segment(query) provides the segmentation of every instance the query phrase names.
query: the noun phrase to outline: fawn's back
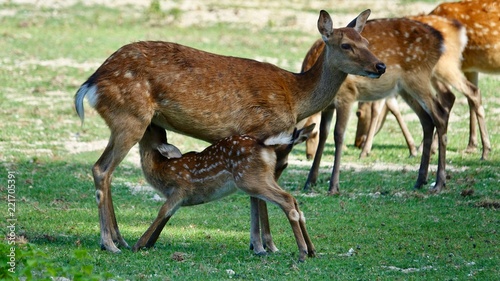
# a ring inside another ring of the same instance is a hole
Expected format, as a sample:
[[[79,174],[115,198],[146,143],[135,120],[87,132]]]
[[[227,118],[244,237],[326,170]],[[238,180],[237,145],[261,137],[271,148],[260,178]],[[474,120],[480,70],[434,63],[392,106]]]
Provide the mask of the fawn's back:
[[[235,191],[238,185],[243,185],[250,188],[253,184],[259,186],[258,181],[264,180],[268,177],[274,178],[274,167],[276,163],[276,157],[273,147],[268,147],[251,136],[231,136],[223,139],[200,152],[190,152],[185,154],[180,158],[173,158],[169,159],[163,156],[158,150],[141,148],[141,155],[144,174],[150,184],[167,197],[180,193],[184,201],[183,205],[191,205],[200,204],[221,198]]]

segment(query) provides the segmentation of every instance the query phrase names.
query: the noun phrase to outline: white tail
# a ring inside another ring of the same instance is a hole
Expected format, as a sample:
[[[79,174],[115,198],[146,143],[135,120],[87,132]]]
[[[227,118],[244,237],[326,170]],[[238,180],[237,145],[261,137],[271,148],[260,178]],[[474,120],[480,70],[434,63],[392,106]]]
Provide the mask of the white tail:
[[[81,87],[75,97],[75,106],[79,115],[83,119],[83,97],[87,96],[91,104],[105,121],[111,131],[110,139],[105,150],[93,167],[93,173],[99,212],[102,248],[119,253],[114,241],[121,246],[129,247],[119,231],[114,212],[110,189],[112,173],[129,151],[142,137],[146,129],[152,122],[164,128],[213,143],[222,138],[234,135],[248,134],[261,140],[284,131],[291,132],[297,122],[326,107],[348,74],[360,75],[375,78],[379,77],[385,72],[385,65],[369,51],[367,42],[360,34],[369,15],[369,10],[362,13],[345,28],[334,29],[329,14],[321,10],[318,22],[318,29],[326,45],[316,64],[308,72],[299,74],[291,73],[273,65],[252,60],[212,54],[177,44],[164,42],[139,42],[125,45],[109,57]]]
[[[464,50],[462,68],[465,73],[476,73],[473,78],[477,78],[477,72],[496,74],[500,72],[500,32],[499,28],[500,20],[500,2],[496,0],[483,0],[479,1],[464,1],[443,3],[437,6],[430,14],[444,17],[458,21],[466,27],[468,42]]]
[[[191,152],[179,157],[176,147],[167,143],[166,133],[163,128],[152,124],[147,129],[139,144],[142,168],[147,181],[157,190],[165,196],[166,200],[153,223],[134,246],[133,250],[153,246],[166,223],[179,207],[205,203],[219,199],[230,194],[239,189],[254,197],[274,203],[280,207],[286,214],[291,225],[299,248],[299,260],[303,261],[307,255],[314,256],[315,250],[306,230],[303,214],[299,209],[295,198],[280,188],[274,177],[277,161],[274,145],[289,148],[305,139],[313,128],[306,128],[293,135],[283,134],[260,141],[250,136],[234,136],[225,138],[198,153]],[[261,254],[263,249],[258,246],[260,241],[252,241],[257,254]]]

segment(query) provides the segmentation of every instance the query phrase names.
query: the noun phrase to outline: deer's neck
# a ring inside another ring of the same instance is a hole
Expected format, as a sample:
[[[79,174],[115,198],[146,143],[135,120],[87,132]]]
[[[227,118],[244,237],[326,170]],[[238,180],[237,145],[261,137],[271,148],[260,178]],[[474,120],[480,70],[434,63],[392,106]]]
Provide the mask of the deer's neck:
[[[341,85],[347,77],[347,73],[340,70],[335,64],[335,59],[326,60],[329,56],[327,48],[324,49],[318,59],[312,67],[307,71],[305,73],[297,74],[297,81],[300,89],[295,96],[296,99],[297,121],[304,119],[326,108],[332,101]]]
[[[141,145],[140,144],[139,151],[140,149],[141,165],[142,169],[145,176],[149,183],[154,177],[155,179],[155,174],[158,174],[156,170],[161,169],[158,165],[164,162],[164,158],[161,154],[161,153],[155,150],[150,149],[146,149]]]

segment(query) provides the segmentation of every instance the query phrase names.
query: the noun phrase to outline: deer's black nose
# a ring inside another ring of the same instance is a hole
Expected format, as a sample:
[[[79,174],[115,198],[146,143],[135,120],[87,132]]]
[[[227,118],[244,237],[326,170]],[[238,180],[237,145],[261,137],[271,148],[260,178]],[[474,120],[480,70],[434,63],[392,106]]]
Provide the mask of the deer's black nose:
[[[385,73],[386,69],[386,65],[383,63],[381,62],[376,64],[376,69],[377,69],[379,74],[381,74]]]

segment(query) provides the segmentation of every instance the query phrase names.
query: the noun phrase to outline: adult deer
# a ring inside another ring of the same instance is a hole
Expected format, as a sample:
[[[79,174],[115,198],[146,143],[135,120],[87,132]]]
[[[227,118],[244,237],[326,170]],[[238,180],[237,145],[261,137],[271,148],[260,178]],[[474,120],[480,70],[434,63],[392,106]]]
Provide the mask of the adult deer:
[[[468,38],[468,42],[463,52],[462,70],[469,81],[478,87],[478,73],[500,74],[500,2],[496,0],[475,0],[470,1],[443,3],[437,6],[430,14],[457,20],[466,27],[466,33]],[[469,142],[467,147],[467,151],[472,152],[476,150],[478,145],[477,136],[477,125],[478,123],[483,143],[483,150],[482,159],[487,158],[487,153],[492,149],[489,146],[485,147],[484,138],[482,134],[480,122],[481,114],[478,114],[471,105],[469,100],[470,114],[470,127]]]
[[[417,180],[413,188],[420,189],[427,181],[433,132],[435,127],[439,138],[439,152],[438,169],[436,183],[433,190],[437,192],[444,186],[446,181],[445,168],[447,125],[450,111],[455,99],[454,95],[450,94],[435,95],[432,90],[431,83],[432,72],[441,55],[443,47],[441,34],[431,27],[419,22],[403,18],[397,19],[380,19],[367,22],[363,34],[371,43],[370,47],[377,56],[384,58],[387,64],[387,72],[378,80],[370,81],[360,77],[348,76],[335,97],[331,105],[321,113],[320,132],[320,142],[307,180],[304,189],[308,189],[317,179],[320,161],[335,109],[337,110],[337,118],[334,131],[335,155],[333,170],[330,180],[329,194],[339,194],[340,162],[344,135],[352,104],[357,100],[376,100],[390,96],[396,92],[400,94],[418,116],[424,132],[423,151]],[[304,72],[318,59],[316,55],[325,47],[321,41],[317,41],[312,47],[304,60],[303,67]]]
[[[291,132],[297,122],[325,108],[331,101],[347,74],[351,74],[377,78],[385,72],[385,65],[369,51],[367,42],[360,34],[370,13],[368,9],[363,12],[345,28],[333,29],[331,16],[325,11],[321,11],[317,25],[326,47],[314,66],[307,72],[298,74],[292,73],[270,64],[247,59],[212,54],[173,43],[161,42],[138,42],[123,46],[108,58],[80,88],[75,97],[75,106],[78,114],[83,121],[83,100],[86,95],[90,105],[95,108],[110,128],[111,134],[107,147],[92,168],[99,212],[102,248],[114,252],[120,251],[115,244],[128,247],[118,228],[111,196],[111,176],[117,165],[121,162],[132,146],[139,142],[151,122],[164,128],[213,143],[222,138],[234,135],[247,134],[260,140],[287,131]],[[266,205],[252,199],[252,207]],[[259,209],[261,213],[267,212]]]
[[[306,230],[305,219],[294,197],[280,188],[275,179],[275,169],[282,169],[277,161],[275,147],[281,147],[289,152],[294,145],[305,140],[313,127],[307,127],[296,132],[292,136],[286,134],[270,137],[264,140],[259,140],[247,135],[241,135],[228,137],[221,140],[198,153],[192,152],[182,155],[176,147],[167,143],[166,132],[162,127],[152,124],[147,129],[139,144],[142,168],[146,179],[154,188],[165,196],[166,200],[152,224],[133,247],[134,251],[144,247],[152,247],[157,240],[162,230],[168,221],[181,206],[190,206],[210,202],[226,196],[239,189],[251,196],[274,203],[284,211],[291,225],[299,250],[299,261],[304,261],[306,256],[315,256],[315,249]],[[258,254],[265,252],[262,246],[253,250]],[[259,245],[262,241],[252,241],[252,245]],[[258,235],[251,237],[259,239]]]
[[[462,54],[467,47],[472,48],[471,44],[476,44],[474,41],[467,43],[466,28],[456,20],[434,15],[426,15],[414,16],[408,18],[428,24],[440,31],[443,35],[446,48],[444,53],[436,65],[434,71],[434,77],[435,87],[439,92],[446,91],[451,92],[451,87],[462,93],[467,98],[470,109],[470,114],[471,118],[469,142],[466,151],[473,151],[477,147],[476,126],[476,121],[478,123],[483,149],[481,159],[486,159],[491,150],[491,146],[486,126],[485,114],[479,89],[475,85],[468,81],[461,70]],[[371,119],[366,119],[373,107],[368,104],[362,104],[358,106],[358,123],[355,143],[360,144],[364,138],[366,141],[362,148],[363,152],[370,151],[373,138],[376,130],[371,127],[373,126],[380,127],[380,122],[377,122],[378,112],[375,111],[371,112]],[[477,56],[473,59],[478,62],[482,61],[487,52],[484,52]],[[380,114],[378,118],[383,120],[386,113]],[[474,62],[467,62],[470,66]]]

